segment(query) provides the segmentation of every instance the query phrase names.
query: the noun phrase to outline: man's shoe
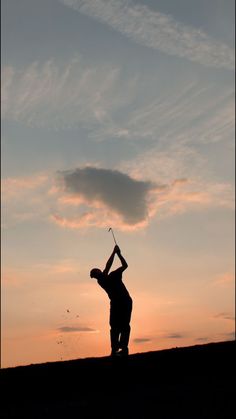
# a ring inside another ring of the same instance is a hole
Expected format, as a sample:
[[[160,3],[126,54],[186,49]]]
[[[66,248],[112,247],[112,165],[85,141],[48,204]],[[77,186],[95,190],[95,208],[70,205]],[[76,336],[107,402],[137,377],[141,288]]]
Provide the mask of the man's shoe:
[[[129,351],[128,348],[125,348],[121,349],[118,353],[117,351],[116,356],[123,357],[127,356],[129,355]]]
[[[118,354],[118,350],[112,350],[110,356],[113,357],[117,355]]]

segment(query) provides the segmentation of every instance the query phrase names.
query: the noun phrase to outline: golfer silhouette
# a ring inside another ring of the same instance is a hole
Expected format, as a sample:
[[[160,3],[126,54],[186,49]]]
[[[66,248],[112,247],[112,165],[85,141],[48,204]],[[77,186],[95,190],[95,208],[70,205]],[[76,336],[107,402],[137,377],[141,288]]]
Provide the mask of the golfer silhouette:
[[[107,293],[110,299],[110,329],[111,351],[111,356],[127,356],[129,352],[128,347],[130,332],[130,323],[132,308],[132,300],[122,280],[122,273],[128,266],[127,262],[121,254],[121,251],[118,245],[116,245],[106,264],[105,268],[102,272],[99,268],[93,268],[90,273],[90,278],[96,278],[98,283]],[[120,258],[121,265],[119,268],[109,273],[116,254]]]

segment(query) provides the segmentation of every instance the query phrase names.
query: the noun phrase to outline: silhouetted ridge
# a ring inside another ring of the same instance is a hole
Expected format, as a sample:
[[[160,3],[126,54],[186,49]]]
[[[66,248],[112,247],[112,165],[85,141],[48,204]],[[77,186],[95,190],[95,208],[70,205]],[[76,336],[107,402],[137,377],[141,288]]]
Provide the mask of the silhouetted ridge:
[[[130,355],[127,359],[114,359],[110,357],[81,359],[69,361],[48,363],[5,369],[1,370],[2,386],[2,413],[1,417],[10,418],[22,417],[27,418],[90,418],[115,419],[128,418],[189,419],[218,418],[225,419],[233,417],[234,400],[235,356],[235,341],[210,344]]]

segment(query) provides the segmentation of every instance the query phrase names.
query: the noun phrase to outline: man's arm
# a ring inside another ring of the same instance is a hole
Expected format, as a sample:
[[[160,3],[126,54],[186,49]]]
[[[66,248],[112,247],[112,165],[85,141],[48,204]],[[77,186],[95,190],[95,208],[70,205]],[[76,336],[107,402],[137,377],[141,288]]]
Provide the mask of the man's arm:
[[[105,268],[103,272],[105,275],[109,275],[108,274],[113,262],[115,254],[116,254],[116,245],[113,251],[106,264]]]
[[[122,266],[121,265],[120,270],[123,272],[126,268],[127,270],[128,265],[126,261],[122,255],[121,254],[120,248],[116,245],[114,251],[115,249],[115,251],[121,262]]]

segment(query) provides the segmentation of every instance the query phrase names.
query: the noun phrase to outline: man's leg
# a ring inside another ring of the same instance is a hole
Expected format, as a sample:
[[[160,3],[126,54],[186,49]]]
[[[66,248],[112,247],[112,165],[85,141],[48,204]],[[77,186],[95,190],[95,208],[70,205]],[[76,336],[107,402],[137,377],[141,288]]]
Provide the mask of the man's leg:
[[[113,303],[111,303],[110,310],[110,327],[111,327],[110,331],[111,349],[111,355],[115,354],[119,349],[119,340],[120,330],[118,320],[118,311],[117,306]]]
[[[130,334],[131,327],[130,329],[130,323],[132,308],[132,301],[133,300],[129,301],[123,311],[122,316],[122,324],[120,340],[120,345],[119,345],[121,349],[123,354],[128,355],[128,346]]]
[[[120,345],[121,350],[128,354],[128,346],[130,334],[130,325],[128,324],[122,328],[120,340]]]
[[[116,327],[111,327],[110,331],[111,347],[112,354],[114,354],[118,351],[119,347],[119,337],[120,333],[119,329],[115,328]]]

